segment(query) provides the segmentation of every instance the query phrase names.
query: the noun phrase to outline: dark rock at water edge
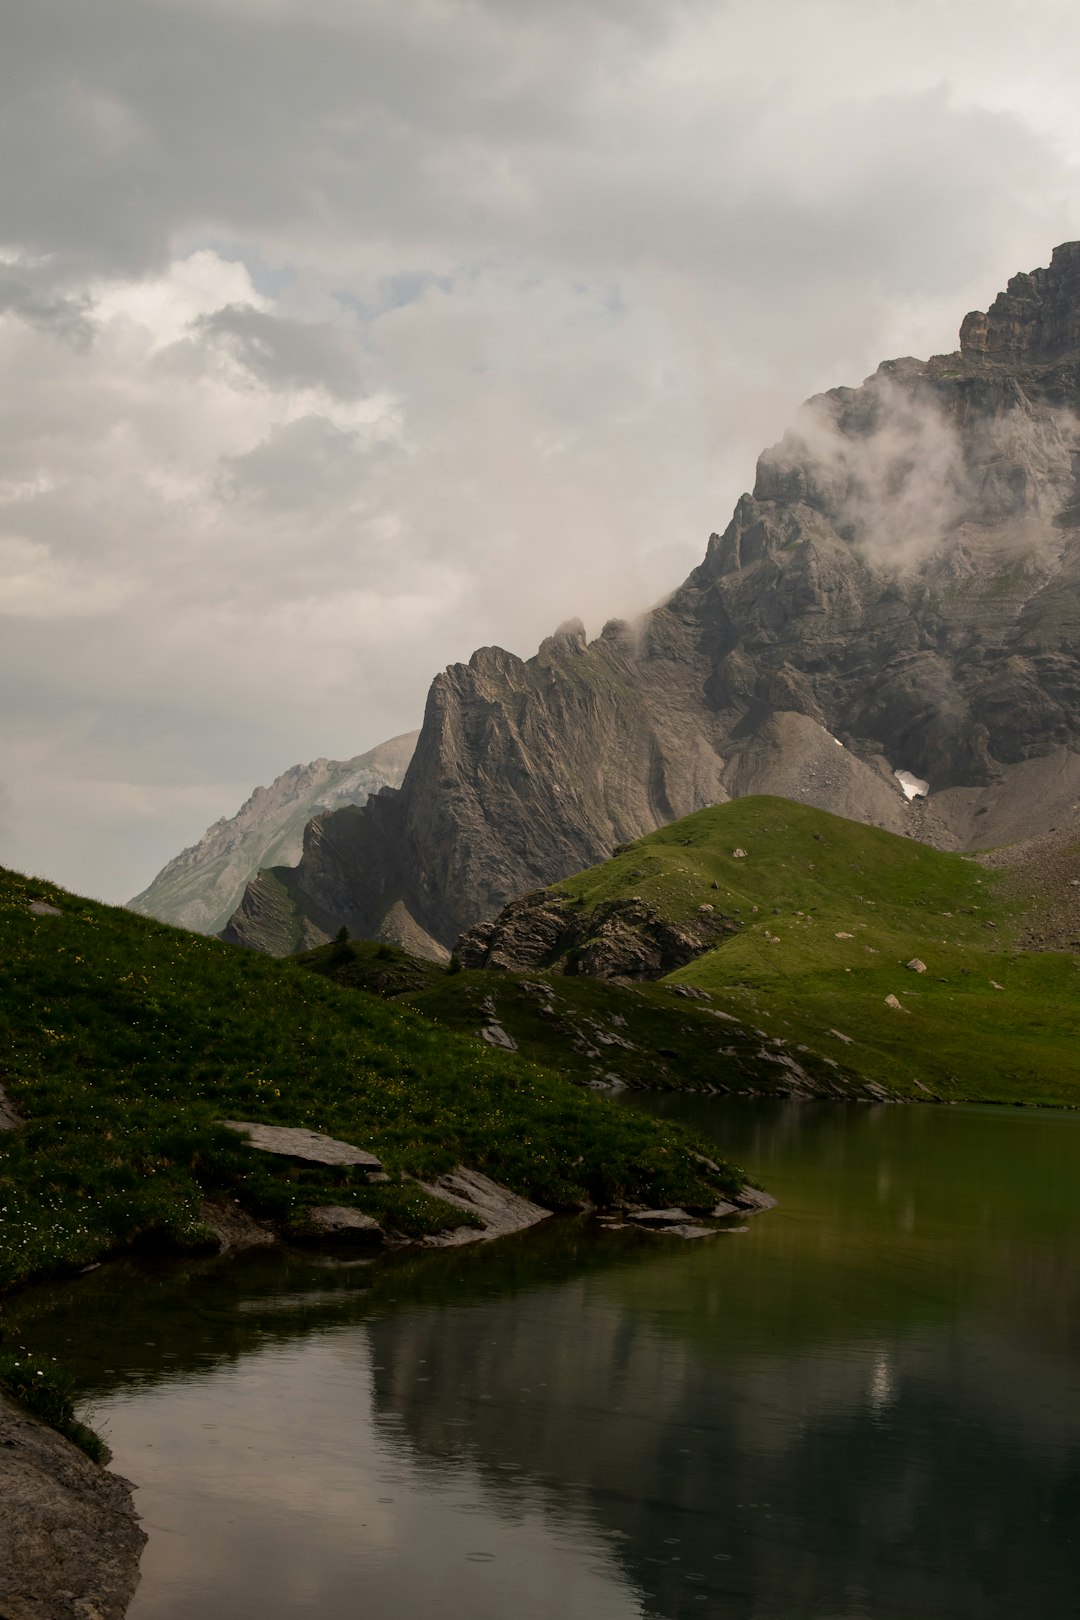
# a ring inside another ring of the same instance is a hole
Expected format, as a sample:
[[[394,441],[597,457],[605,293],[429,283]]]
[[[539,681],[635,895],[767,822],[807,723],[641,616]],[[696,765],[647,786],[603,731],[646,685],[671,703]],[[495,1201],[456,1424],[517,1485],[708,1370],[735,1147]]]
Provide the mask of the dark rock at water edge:
[[[128,1482],[93,1463],[71,1443],[0,1392],[0,1614],[7,1620],[122,1620],[138,1583],[138,1560],[147,1537],[137,1523]]]

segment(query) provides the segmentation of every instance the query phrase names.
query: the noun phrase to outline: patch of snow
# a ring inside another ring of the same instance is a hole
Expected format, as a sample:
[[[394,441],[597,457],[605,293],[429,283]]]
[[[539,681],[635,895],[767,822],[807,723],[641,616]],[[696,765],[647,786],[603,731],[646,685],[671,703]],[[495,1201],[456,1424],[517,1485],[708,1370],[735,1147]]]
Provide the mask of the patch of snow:
[[[911,772],[901,769],[897,769],[892,773],[898,781],[906,797],[909,801],[918,796],[927,797],[929,793],[929,782],[918,778]]]

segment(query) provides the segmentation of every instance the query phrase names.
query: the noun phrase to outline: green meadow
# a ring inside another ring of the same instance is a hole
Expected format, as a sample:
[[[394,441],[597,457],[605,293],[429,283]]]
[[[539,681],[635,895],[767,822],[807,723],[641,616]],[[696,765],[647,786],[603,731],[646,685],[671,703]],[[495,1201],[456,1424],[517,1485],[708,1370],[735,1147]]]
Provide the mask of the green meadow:
[[[213,1245],[202,1212],[205,1200],[233,1200],[289,1235],[304,1237],[306,1212],[318,1204],[352,1205],[374,1215],[393,1233],[415,1237],[461,1224],[461,1212],[426,1194],[417,1182],[463,1163],[554,1209],[633,1198],[645,1203],[706,1205],[742,1178],[729,1167],[707,1172],[685,1131],[632,1114],[511,1053],[495,1052],[406,1008],[323,980],[290,961],[276,961],[72,895],[44,882],[0,870],[0,1083],[24,1124],[0,1136],[0,1292],[36,1277],[78,1269],[121,1249],[196,1250]],[[376,1186],[346,1170],[291,1170],[252,1149],[220,1122],[227,1117],[302,1126],[343,1138],[377,1154],[392,1180]],[[56,908],[60,915],[33,915],[34,900]]]

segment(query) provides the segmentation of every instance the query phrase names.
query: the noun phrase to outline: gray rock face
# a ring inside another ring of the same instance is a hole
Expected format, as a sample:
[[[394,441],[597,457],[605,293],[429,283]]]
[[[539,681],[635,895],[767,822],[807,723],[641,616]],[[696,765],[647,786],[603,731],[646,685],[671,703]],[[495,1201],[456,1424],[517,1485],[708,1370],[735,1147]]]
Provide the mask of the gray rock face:
[[[596,978],[653,979],[677,970],[713,946],[721,935],[737,931],[738,924],[710,907],[703,909],[694,928],[668,921],[640,899],[613,900],[584,912],[559,896],[540,890],[509,904],[494,922],[479,923],[460,937],[455,953],[462,968],[518,971],[536,967],[554,967],[569,974]]]
[[[313,822],[298,868],[274,873],[293,928],[402,938],[444,947],[515,897],[607,858],[613,847],[709,804],[753,792],[774,792],[951,848],[981,848],[1046,831],[1080,799],[1080,242],[1057,249],[1050,268],[1015,278],[987,314],[966,317],[957,354],[886,363],[859,388],[838,388],[809,402],[784,440],[761,457],[753,491],[742,497],[725,532],[712,535],[705,560],[670,600],[632,625],[612,620],[591,643],[576,620],[560,628],[528,662],[491,647],[436,677],[414,757],[401,788]],[[230,923],[226,938],[272,950],[256,885]],[[928,784],[929,794],[909,799],[894,771]]]
[[[73,1445],[0,1393],[0,1616],[12,1620],[122,1620],[138,1582],[138,1562],[146,1537],[136,1521],[128,1482],[94,1464]]]
[[[394,738],[369,752],[346,761],[318,760],[286,771],[267,788],[257,787],[235,816],[217,821],[198,842],[173,858],[141,893],[128,902],[130,909],[197,931],[211,933],[223,928],[239,902],[250,879],[264,866],[293,865],[302,855],[304,826],[316,815],[348,805],[360,805],[384,786],[399,786],[415,748],[416,732]]]

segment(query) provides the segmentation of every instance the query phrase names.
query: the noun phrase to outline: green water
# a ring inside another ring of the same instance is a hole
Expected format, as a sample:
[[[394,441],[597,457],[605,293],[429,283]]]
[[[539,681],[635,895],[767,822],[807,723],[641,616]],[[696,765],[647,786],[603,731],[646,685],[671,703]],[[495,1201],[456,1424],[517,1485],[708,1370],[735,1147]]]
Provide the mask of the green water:
[[[720,1620],[1054,1620],[1080,1612],[1080,1116],[1007,1109],[826,1106],[670,1097],[632,1104],[690,1121],[747,1166],[782,1202],[738,1232],[695,1243],[631,1232],[603,1235],[585,1221],[557,1222],[486,1249],[403,1255],[373,1266],[276,1253],[148,1270],[124,1263],[15,1302],[8,1333],[73,1365],[151,1532],[131,1620],[318,1617],[322,1620],[611,1620],[713,1616]]]

